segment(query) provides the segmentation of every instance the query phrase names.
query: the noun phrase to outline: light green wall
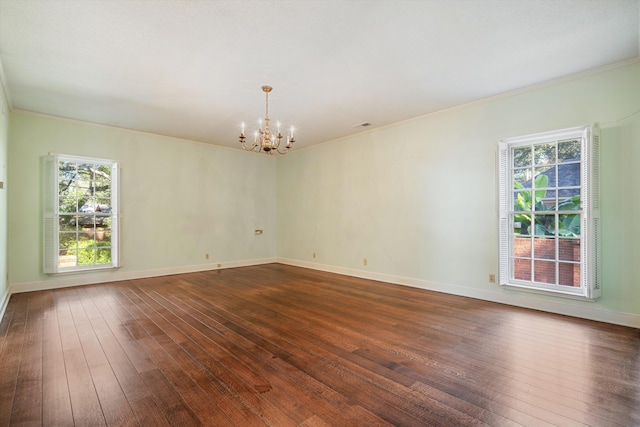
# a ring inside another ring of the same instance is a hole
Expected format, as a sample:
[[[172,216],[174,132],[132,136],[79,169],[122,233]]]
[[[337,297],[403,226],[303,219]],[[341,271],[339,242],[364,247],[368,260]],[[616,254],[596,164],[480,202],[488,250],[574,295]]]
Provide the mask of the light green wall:
[[[276,257],[276,188],[264,182],[275,182],[277,162],[272,158],[200,143],[16,112],[11,112],[9,180],[13,183],[8,195],[9,215],[9,284],[18,285],[51,280],[62,281],[65,276],[49,276],[42,274],[40,189],[39,156],[50,152],[118,160],[121,167],[122,247],[125,266],[111,273],[116,278],[134,272],[163,272],[214,267],[219,263],[227,264]],[[254,229],[264,229],[264,235],[254,236]],[[80,275],[73,274],[66,277],[77,282]],[[88,273],[86,281],[97,274]],[[205,253],[210,253],[210,260],[205,260]]]
[[[8,213],[7,202],[7,190],[8,186],[7,177],[9,117],[9,108],[5,96],[4,89],[0,81],[0,182],[3,182],[3,189],[0,189],[0,319],[3,312],[3,306],[8,296],[7,265],[7,217]]]
[[[635,64],[430,115],[295,152],[278,161],[278,256],[294,263],[358,275],[379,274],[384,278],[400,277],[399,283],[415,282],[420,286],[520,305],[545,308],[546,301],[557,301],[553,297],[503,290],[497,285],[488,283],[488,274],[497,272],[497,230],[495,153],[499,139],[599,122],[602,129],[602,199],[603,297],[595,303],[562,299],[561,306],[582,308],[586,310],[630,314],[631,324],[640,320],[640,254],[637,249],[640,238],[640,177],[637,171],[640,159],[640,63]],[[631,118],[614,122],[635,112]]]

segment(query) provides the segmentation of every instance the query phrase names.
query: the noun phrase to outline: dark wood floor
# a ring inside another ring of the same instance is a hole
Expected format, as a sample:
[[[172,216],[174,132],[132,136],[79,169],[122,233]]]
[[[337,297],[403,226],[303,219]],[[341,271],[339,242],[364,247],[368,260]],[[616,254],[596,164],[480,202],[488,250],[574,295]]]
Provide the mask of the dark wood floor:
[[[409,425],[640,426],[640,330],[541,313],[492,303],[287,266],[276,264],[13,295],[0,328],[0,425],[84,426],[97,425],[187,426],[268,425],[340,426]]]

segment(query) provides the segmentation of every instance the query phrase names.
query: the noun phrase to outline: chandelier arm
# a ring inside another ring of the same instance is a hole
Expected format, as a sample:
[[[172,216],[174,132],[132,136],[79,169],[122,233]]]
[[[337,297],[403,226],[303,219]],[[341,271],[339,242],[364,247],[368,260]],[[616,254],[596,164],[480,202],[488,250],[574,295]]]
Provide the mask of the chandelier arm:
[[[255,148],[259,145],[255,144],[255,143],[250,146],[248,146],[243,142],[241,142],[241,145],[244,150],[249,151],[255,151]]]

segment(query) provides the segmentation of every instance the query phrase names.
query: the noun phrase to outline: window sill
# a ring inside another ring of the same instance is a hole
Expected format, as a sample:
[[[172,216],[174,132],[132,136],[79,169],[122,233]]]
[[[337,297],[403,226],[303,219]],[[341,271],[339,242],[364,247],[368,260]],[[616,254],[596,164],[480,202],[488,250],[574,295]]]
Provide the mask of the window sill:
[[[564,298],[590,302],[595,302],[598,298],[589,298],[581,293],[569,292],[565,292],[558,290],[553,290],[532,286],[528,286],[516,284],[503,284],[501,288],[511,291],[525,292]]]
[[[103,272],[106,270],[116,270],[120,268],[119,266],[108,265],[110,266],[92,267],[82,267],[70,268],[58,271],[54,273],[46,273],[49,275],[54,276],[71,275],[80,273]]]

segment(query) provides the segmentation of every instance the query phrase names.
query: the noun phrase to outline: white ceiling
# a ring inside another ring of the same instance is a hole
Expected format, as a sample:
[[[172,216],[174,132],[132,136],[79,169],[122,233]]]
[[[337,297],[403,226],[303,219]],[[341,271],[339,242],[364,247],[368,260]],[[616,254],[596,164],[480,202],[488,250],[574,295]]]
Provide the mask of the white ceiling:
[[[0,59],[12,108],[234,147],[243,120],[249,129],[264,113],[263,83],[275,87],[270,97],[270,118],[296,127],[297,147],[307,146],[606,65],[640,56],[640,0],[471,0],[255,1],[193,0],[171,1],[0,0]],[[364,122],[373,123],[369,129],[356,126]]]

